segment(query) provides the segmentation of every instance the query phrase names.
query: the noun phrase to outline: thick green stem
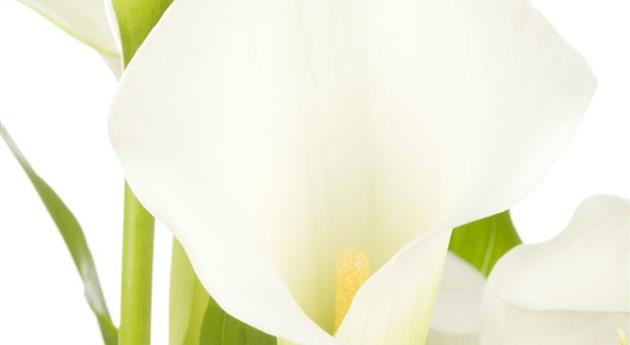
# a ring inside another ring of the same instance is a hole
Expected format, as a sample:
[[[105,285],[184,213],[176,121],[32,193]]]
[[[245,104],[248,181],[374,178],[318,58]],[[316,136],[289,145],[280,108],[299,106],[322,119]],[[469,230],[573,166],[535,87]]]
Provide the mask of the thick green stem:
[[[154,219],[139,202],[126,184],[125,189],[123,257],[121,304],[121,317],[119,335],[119,345],[150,345],[151,317],[152,273],[154,231]],[[112,4],[117,18],[123,50],[124,66],[128,65],[136,51],[173,0],[113,0]]]
[[[152,273],[154,232],[154,218],[140,203],[127,185],[125,186],[123,252],[121,304],[121,320],[119,334],[119,345],[150,345],[151,319]]]
[[[181,245],[174,239],[173,241],[171,274],[170,303],[169,345],[198,345],[200,333],[209,298],[207,293],[197,277],[185,252]]]

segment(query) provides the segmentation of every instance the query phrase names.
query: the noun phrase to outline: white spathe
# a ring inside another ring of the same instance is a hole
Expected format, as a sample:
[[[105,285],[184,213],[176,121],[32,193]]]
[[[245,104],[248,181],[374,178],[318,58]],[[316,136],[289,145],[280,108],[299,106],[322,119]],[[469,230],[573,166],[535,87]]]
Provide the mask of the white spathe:
[[[109,0],[18,0],[34,10],[71,35],[87,45],[93,48],[103,55],[115,74],[119,75],[121,70],[120,61],[120,49],[117,26],[113,17],[113,11]],[[113,66],[110,62],[114,62]]]
[[[430,331],[427,341],[427,345],[479,345],[479,322],[481,315],[480,309],[482,292],[485,284],[485,278],[480,272],[464,260],[449,252],[446,261],[442,281],[433,314]]]
[[[447,258],[442,284],[437,300],[427,345],[480,345],[481,295],[485,291],[483,315],[483,345],[565,345],[620,344],[619,334],[628,334],[630,325],[630,205],[627,200],[610,196],[596,196],[588,199],[579,207],[571,222],[561,235],[545,243],[520,246],[506,254],[499,262],[486,285],[482,275],[466,262],[451,254]]]
[[[620,344],[620,331],[630,335],[630,204],[627,200],[610,196],[596,196],[588,199],[582,203],[564,232],[554,239],[540,244],[519,246],[507,254],[498,262],[489,278],[483,293],[481,345],[569,345]]]
[[[430,313],[447,247],[450,228],[506,209],[535,186],[577,127],[594,90],[594,79],[585,60],[565,43],[538,12],[523,0],[342,0],[208,1],[177,0],[167,11],[137,53],[124,76],[112,108],[111,137],[131,187],[145,206],[171,229],[186,250],[204,286],[228,313],[266,332],[299,344],[391,345],[423,343],[429,327]],[[334,326],[335,260],[348,247],[365,252],[375,273],[361,288],[335,339],[330,335]]]

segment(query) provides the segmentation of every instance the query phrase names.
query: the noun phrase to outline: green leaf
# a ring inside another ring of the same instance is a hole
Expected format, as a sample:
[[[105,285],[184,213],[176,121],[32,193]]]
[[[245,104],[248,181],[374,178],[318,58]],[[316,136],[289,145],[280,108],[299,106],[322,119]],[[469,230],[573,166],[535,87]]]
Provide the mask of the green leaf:
[[[210,297],[197,277],[183,248],[175,239],[173,243],[171,278],[170,305],[170,320],[169,345],[276,345],[277,341],[275,337],[266,334],[253,328],[230,316],[218,306],[216,302]]]
[[[158,21],[173,0],[112,0],[118,23],[123,50],[124,65],[127,65],[137,50],[153,27]]]
[[[105,344],[110,345],[117,345],[117,330],[112,321],[108,311],[93,259],[84,234],[76,218],[52,188],[37,174],[16,145],[4,126],[0,122],[0,135],[16,158],[37,192],[57,227],[70,253],[84,285],[85,296],[90,307],[96,316]]]
[[[213,299],[209,299],[201,330],[199,345],[276,345],[277,341],[275,337],[268,335],[245,324],[225,313]]]
[[[171,279],[170,293],[169,345],[198,345],[203,320],[208,303],[209,297],[201,283],[198,279],[184,250],[177,240],[173,239],[172,256]]]
[[[450,250],[474,266],[484,275],[488,276],[494,266],[501,256],[517,245],[522,242],[514,227],[508,210],[501,213],[469,223],[454,229],[449,246]]]

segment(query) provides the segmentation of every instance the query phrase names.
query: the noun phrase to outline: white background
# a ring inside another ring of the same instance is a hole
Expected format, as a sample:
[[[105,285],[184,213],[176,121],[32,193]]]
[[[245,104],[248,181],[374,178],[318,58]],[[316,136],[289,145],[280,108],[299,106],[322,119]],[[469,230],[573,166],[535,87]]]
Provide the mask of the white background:
[[[0,117],[33,165],[64,199],[83,225],[95,259],[114,320],[118,320],[120,279],[122,178],[118,163],[109,145],[107,133],[107,109],[117,83],[98,55],[16,1],[0,0]],[[537,190],[513,208],[515,223],[526,243],[546,240],[561,231],[578,203],[590,194],[611,193],[630,198],[630,19],[630,3],[622,0],[538,0],[534,2],[567,40],[586,56],[598,77],[598,89],[580,131]],[[100,344],[100,337],[96,323],[82,296],[82,287],[58,233],[30,184],[4,144],[0,142],[0,344]],[[155,250],[153,336],[155,344],[167,344],[170,235],[165,228],[157,226]]]

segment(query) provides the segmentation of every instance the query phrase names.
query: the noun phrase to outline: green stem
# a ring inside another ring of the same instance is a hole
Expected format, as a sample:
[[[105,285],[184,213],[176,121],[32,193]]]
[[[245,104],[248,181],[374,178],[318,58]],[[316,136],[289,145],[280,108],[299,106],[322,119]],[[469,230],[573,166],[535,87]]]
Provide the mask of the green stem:
[[[150,345],[153,244],[154,238],[154,218],[144,208],[126,184],[125,190],[123,256],[121,304],[121,320],[119,334],[119,345]],[[113,0],[112,4],[117,18],[123,50],[124,62],[125,67],[129,64],[134,54],[163,13],[173,0]]]
[[[198,279],[184,250],[177,240],[173,239],[171,275],[170,298],[169,345],[199,345],[199,337],[209,297],[203,286]]]
[[[123,254],[122,273],[121,310],[121,318],[119,334],[119,345],[150,345],[151,322],[152,270],[154,234],[154,218],[140,203],[127,185],[125,186],[124,213]]]

